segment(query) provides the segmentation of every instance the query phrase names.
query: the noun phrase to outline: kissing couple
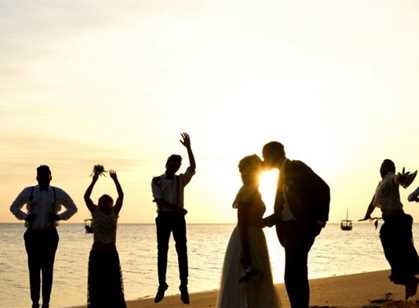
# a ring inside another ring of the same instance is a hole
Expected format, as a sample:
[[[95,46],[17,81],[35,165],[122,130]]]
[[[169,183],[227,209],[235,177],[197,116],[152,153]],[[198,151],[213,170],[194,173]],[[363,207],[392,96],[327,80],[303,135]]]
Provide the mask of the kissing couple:
[[[292,308],[308,308],[310,295],[307,264],[308,254],[317,236],[325,226],[328,220],[330,199],[330,189],[326,182],[321,178],[309,167],[301,161],[287,159],[283,145],[279,142],[273,141],[263,146],[263,161],[256,155],[245,156],[239,163],[239,170],[243,183],[233,203],[233,208],[237,209],[238,222],[230,238],[225,255],[220,289],[217,301],[217,308],[277,308],[281,306],[273,281],[268,250],[263,228],[267,226],[271,227],[275,225],[279,241],[285,250],[285,284],[289,300]],[[274,167],[280,171],[275,199],[274,214],[263,219],[265,208],[259,189],[259,174],[265,169],[273,169]]]

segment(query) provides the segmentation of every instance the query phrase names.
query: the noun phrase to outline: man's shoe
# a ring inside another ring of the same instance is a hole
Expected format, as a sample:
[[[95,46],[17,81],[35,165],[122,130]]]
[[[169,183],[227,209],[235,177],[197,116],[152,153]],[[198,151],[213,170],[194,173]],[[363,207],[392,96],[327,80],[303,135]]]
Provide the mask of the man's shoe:
[[[43,303],[41,307],[42,308],[49,308],[49,303]]]
[[[33,303],[32,306],[32,308],[39,308],[40,307],[39,303]]]
[[[166,284],[162,286],[159,286],[158,290],[155,297],[154,302],[157,303],[161,301],[161,299],[162,301],[165,295],[165,291],[168,289],[168,285]]]
[[[184,304],[190,304],[190,297],[189,295],[187,286],[180,286],[179,290],[180,290],[181,293],[180,296],[181,299]]]

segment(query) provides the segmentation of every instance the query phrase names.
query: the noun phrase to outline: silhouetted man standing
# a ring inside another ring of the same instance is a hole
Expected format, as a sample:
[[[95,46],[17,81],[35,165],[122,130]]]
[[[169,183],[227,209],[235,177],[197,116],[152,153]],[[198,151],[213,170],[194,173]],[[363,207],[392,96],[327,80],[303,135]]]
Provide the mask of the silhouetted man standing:
[[[309,288],[307,262],[308,254],[315,239],[328,220],[330,197],[330,191],[328,185],[303,162],[287,160],[283,145],[278,142],[270,142],[263,147],[263,155],[266,166],[270,168],[278,168],[280,171],[275,202],[275,213],[264,219],[265,225],[270,226],[276,225],[277,234],[280,242],[285,250],[285,283],[288,295],[292,308],[309,308]]]
[[[158,269],[159,287],[155,299],[156,304],[162,300],[168,287],[166,280],[167,261],[168,245],[171,232],[175,241],[178,258],[180,278],[181,283],[179,289],[181,293],[181,299],[186,305],[190,302],[188,290],[188,266],[186,230],[185,216],[187,212],[184,208],[184,187],[188,184],[195,173],[196,166],[194,156],[191,147],[190,139],[187,133],[183,133],[181,142],[187,149],[190,165],[184,174],[176,175],[181,165],[182,158],[178,155],[171,155],[167,160],[165,173],[158,177],[153,178],[152,183],[152,189],[154,200],[157,204],[157,209],[158,215],[156,219],[157,236],[158,244]]]
[[[40,276],[42,271],[42,308],[49,308],[49,303],[53,280],[53,270],[56,251],[59,239],[56,227],[57,220],[67,220],[78,211],[72,199],[62,189],[50,186],[52,178],[49,166],[43,165],[37,168],[37,177],[38,185],[25,188],[18,196],[11,206],[10,211],[20,220],[25,220],[27,229],[24,235],[25,245],[28,257],[28,263],[30,278],[30,288],[32,304],[33,308],[39,308],[41,280]],[[66,210],[59,214],[62,205]],[[26,205],[27,209],[26,213],[21,209]]]

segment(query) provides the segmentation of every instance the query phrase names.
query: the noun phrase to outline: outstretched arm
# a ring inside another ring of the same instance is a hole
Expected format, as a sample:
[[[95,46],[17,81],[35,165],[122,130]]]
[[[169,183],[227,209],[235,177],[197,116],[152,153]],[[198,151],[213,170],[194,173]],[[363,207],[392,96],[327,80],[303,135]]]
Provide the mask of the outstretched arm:
[[[97,172],[93,175],[91,184],[88,187],[84,195],[84,199],[87,207],[92,213],[95,209],[95,205],[91,199],[91,198],[92,191],[98,179],[99,175]]]
[[[196,169],[196,164],[193,152],[191,147],[190,136],[186,133],[182,133],[181,135],[182,139],[179,141],[186,147],[188,154],[189,162],[190,164],[189,169],[191,169],[192,173],[194,173]]]
[[[120,184],[115,170],[110,170],[109,172],[110,176],[114,182],[117,190],[118,196],[117,201],[116,199],[115,207],[114,207],[117,214],[119,213],[121,209],[123,204],[124,194],[122,188]]]
[[[375,208],[374,201],[375,196],[374,195],[369,205],[366,213],[364,218],[359,220],[359,221],[363,221],[371,219],[371,215]]]

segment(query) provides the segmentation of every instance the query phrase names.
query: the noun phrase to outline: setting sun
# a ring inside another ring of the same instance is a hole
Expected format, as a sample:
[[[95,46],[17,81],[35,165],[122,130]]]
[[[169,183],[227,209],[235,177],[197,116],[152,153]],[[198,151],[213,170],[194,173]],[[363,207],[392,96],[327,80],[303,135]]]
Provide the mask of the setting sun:
[[[115,287],[130,300],[161,294],[166,282],[158,274],[167,264],[168,296],[187,291],[187,269],[191,293],[222,289],[219,278],[233,274],[231,294],[238,294],[239,273],[251,279],[254,272],[243,248],[243,219],[248,218],[255,266],[269,253],[274,282],[284,282],[285,256],[300,255],[287,265],[306,270],[306,251],[314,244],[308,259],[309,278],[328,277],[380,270],[389,267],[376,229],[366,222],[361,223],[380,178],[380,163],[386,158],[393,160],[397,171],[418,169],[419,144],[414,136],[419,130],[419,1],[362,0],[276,1],[173,0],[87,1],[24,1],[2,0],[0,4],[0,21],[4,35],[0,36],[0,171],[3,180],[0,186],[0,307],[29,308],[31,300],[28,262],[36,250],[26,252],[34,226],[52,237],[38,243],[51,243],[44,264],[55,265],[54,292],[45,296],[52,307],[78,307],[89,298],[89,277],[101,277],[107,270],[93,273],[88,268],[102,258],[90,260],[89,248],[104,248],[112,259],[106,269],[115,269]],[[244,183],[237,164],[246,156],[257,155],[262,158],[264,145],[273,141],[283,144],[287,162],[301,161],[328,184],[330,195],[309,180],[311,172],[301,166],[261,172],[251,180],[259,179],[259,190],[266,207],[263,217],[259,207],[250,210],[254,218],[231,206]],[[351,277],[337,292],[333,278],[313,288],[314,302],[310,305],[346,307],[355,305],[349,298],[369,306],[369,300],[389,293],[398,299],[398,291],[375,281],[387,279],[387,272],[359,284]],[[398,204],[416,223],[404,229],[413,231],[401,242],[419,245],[419,204],[407,198],[419,185],[419,177],[406,189],[401,189]],[[37,167],[45,164],[50,167],[51,185],[65,192],[75,202],[66,202],[71,211],[58,212],[55,190],[44,186],[37,191]],[[272,218],[279,175],[291,192]],[[117,171],[117,183],[111,175],[96,177],[92,170],[96,164]],[[214,307],[219,293],[212,293],[204,305],[194,293],[192,307]],[[353,232],[343,232],[339,224],[348,211],[353,224]],[[268,278],[269,267],[266,261],[262,269],[255,268],[258,281]],[[84,220],[91,221],[97,234],[86,232]],[[178,166],[167,173],[168,156]],[[181,132],[189,133],[188,141],[179,142]],[[179,307],[170,300],[158,307]],[[117,211],[110,211],[110,198],[114,198]],[[313,243],[313,238],[327,219],[327,224]],[[351,284],[365,289],[365,293],[351,288]],[[274,308],[260,303],[249,307]],[[338,294],[337,303],[326,296]],[[46,291],[52,283],[52,276],[47,278]],[[104,207],[96,211],[100,198]],[[305,281],[294,284],[305,289]],[[288,307],[287,299],[282,298],[283,307]],[[403,279],[413,284],[417,279]]]
[[[266,206],[266,214],[269,215],[273,213],[274,211],[274,203],[276,192],[276,186],[278,179],[279,171],[275,169],[270,171],[266,171],[260,174],[259,183],[259,189]]]

